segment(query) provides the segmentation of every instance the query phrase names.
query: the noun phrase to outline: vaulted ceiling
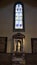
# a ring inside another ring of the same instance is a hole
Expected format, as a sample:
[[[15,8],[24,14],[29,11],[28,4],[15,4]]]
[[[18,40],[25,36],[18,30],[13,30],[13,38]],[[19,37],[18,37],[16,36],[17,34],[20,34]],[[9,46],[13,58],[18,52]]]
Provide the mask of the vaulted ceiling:
[[[15,2],[20,1],[29,5],[29,6],[36,7],[37,7],[37,0],[0,0],[0,7],[4,7],[11,4]]]

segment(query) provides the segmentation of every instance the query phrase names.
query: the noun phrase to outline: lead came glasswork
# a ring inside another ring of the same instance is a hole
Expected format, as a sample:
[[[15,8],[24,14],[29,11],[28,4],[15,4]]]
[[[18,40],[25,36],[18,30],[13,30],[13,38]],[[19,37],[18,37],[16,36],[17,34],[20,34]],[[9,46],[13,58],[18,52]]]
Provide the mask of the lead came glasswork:
[[[21,4],[16,4],[15,11],[15,29],[23,29],[23,14],[22,16],[23,10],[22,12],[23,9]]]

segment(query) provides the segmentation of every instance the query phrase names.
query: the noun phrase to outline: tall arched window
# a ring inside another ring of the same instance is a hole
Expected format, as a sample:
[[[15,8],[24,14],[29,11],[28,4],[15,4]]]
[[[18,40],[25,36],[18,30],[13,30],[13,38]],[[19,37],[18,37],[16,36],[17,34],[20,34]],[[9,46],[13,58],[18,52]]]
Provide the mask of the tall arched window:
[[[24,8],[22,3],[20,2],[19,2],[15,4],[14,9],[14,27],[13,25],[14,29],[15,30],[18,31],[16,30],[20,31],[24,30]]]

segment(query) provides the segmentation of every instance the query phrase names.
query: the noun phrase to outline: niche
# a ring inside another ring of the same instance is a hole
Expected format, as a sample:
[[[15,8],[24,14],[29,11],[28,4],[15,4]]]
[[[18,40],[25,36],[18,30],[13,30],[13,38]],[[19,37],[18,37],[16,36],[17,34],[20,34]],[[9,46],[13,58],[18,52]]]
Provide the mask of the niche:
[[[15,34],[13,36],[13,51],[16,52],[23,52],[23,40],[25,37],[23,34],[19,33]]]

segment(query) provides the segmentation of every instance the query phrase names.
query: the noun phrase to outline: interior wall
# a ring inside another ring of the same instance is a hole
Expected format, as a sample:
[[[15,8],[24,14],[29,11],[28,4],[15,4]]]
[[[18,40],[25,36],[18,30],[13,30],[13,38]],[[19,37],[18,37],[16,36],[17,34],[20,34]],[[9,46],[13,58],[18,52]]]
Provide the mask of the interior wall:
[[[21,31],[21,33],[25,35],[25,46],[24,47],[25,53],[31,53],[32,52],[31,45],[31,38],[37,38],[37,8],[29,6],[26,4],[24,4],[24,16],[25,28],[25,32],[22,33]],[[15,32],[13,32],[13,10],[14,6],[13,8],[14,3],[11,5],[9,5],[4,8],[0,8],[0,37],[8,37],[7,44],[7,52],[10,53],[12,49],[11,47],[13,46],[11,46],[13,41],[12,36]]]

